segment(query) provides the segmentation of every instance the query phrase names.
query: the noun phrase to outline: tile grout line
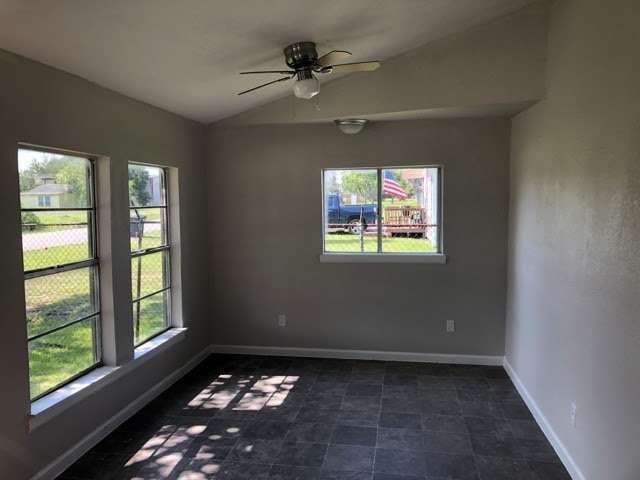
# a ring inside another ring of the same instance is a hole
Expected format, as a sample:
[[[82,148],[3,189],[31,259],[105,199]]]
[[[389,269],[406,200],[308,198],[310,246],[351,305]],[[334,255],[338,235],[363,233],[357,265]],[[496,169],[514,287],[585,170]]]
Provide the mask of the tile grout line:
[[[181,425],[183,424],[190,424],[195,422],[205,424],[205,431],[216,420],[237,422],[249,425],[255,422],[278,423],[282,423],[282,420],[278,420],[273,418],[266,418],[264,421],[259,415],[262,410],[275,393],[270,391],[265,397],[264,403],[256,413],[256,415],[245,420],[243,419],[234,418],[216,417],[218,411],[212,415],[208,415],[202,417],[194,415],[182,415],[176,414],[170,412],[159,416],[172,418]],[[389,391],[389,385],[386,385],[385,381],[388,373],[387,370],[389,362],[385,362],[382,374],[382,382],[380,386],[380,402],[377,410],[378,418],[375,431],[376,436],[375,440],[373,456],[373,462],[370,473],[374,478],[376,471],[375,463],[377,459],[377,450],[379,447],[379,439],[381,427],[381,415],[383,412],[383,401],[386,391]],[[506,422],[506,427],[511,433],[512,427],[511,422],[521,419],[526,420],[520,416],[520,412],[516,409],[506,412],[500,409],[498,416],[488,416],[490,417],[481,416],[478,418],[498,420],[502,422]],[[329,438],[327,444],[327,449],[325,449],[322,459],[320,468],[321,470],[327,458],[328,452],[328,447],[331,445],[349,445],[347,444],[333,443],[333,437],[336,430],[342,426],[349,426],[358,427],[359,424],[354,423],[350,424],[348,423],[342,424],[334,421],[331,426]],[[478,459],[486,457],[491,458],[508,459],[513,464],[515,461],[514,457],[497,455],[476,455],[472,444],[471,446],[471,454],[473,458],[473,464],[475,473],[480,479],[480,471],[478,465]],[[345,382],[346,386],[342,393],[339,396],[341,402],[338,410],[341,411],[348,396],[349,388],[350,385],[359,385],[361,384],[351,382],[355,377],[351,376],[358,373],[355,369],[355,365],[351,365],[351,371],[349,374],[348,381]],[[455,393],[452,397],[458,405],[459,411],[459,416],[464,419],[465,415],[463,414],[460,396],[460,394],[464,386],[457,383],[454,388]],[[226,456],[222,458],[220,464],[222,465],[229,462],[232,463],[245,463],[243,462],[231,462],[229,455],[241,439],[243,436],[239,436],[229,448]],[[420,423],[418,432],[421,432],[422,437],[424,438],[424,427],[423,423],[426,415],[420,407],[418,412],[419,414],[417,417]],[[272,470],[274,465],[283,465],[292,466],[294,465],[281,464],[277,463],[277,459],[270,458],[269,464],[269,470]],[[500,406],[504,404],[517,404],[516,399],[508,399],[505,401],[495,401]],[[228,403],[229,404],[233,402],[239,394],[241,397],[243,393],[247,393],[251,391],[251,387],[248,391],[239,391]],[[284,447],[286,435],[279,442],[278,452],[281,452],[283,447]],[[287,424],[296,424],[295,420],[300,412],[298,410],[293,417],[293,420],[288,420]],[[312,387],[310,390],[300,392],[308,397],[312,397]],[[468,425],[465,425],[467,431],[466,434],[467,438],[471,439],[472,435]],[[211,399],[215,394],[215,390],[203,400],[205,402]],[[157,446],[155,450],[159,450],[166,443],[167,439],[165,439],[162,444]],[[478,402],[484,405],[492,403],[492,401],[484,401],[478,400]],[[448,371],[447,377],[451,378],[452,377],[457,377]],[[523,459],[529,466],[529,461],[525,455]],[[412,376],[416,375],[421,376],[413,371],[411,371]],[[465,402],[473,403],[474,399],[470,399]],[[462,379],[469,378],[475,378],[472,376],[471,377],[463,376]],[[494,424],[492,428],[496,428],[499,424]],[[490,435],[486,432],[478,435]],[[173,432],[167,437],[169,438],[176,432]],[[303,468],[314,468],[306,465]],[[254,384],[260,379],[258,378],[254,380]],[[424,450],[424,444],[422,452],[431,453]],[[355,394],[361,393],[354,389]],[[443,452],[444,453],[452,454],[455,452]],[[411,394],[405,392],[405,395],[411,396]],[[252,373],[251,376],[257,375],[259,377],[259,375]],[[314,372],[310,372],[310,375],[314,375]],[[178,402],[182,402],[186,400],[178,400]],[[252,464],[252,462],[245,462],[248,464]],[[365,374],[370,372],[363,371]],[[403,374],[400,371],[398,375]],[[318,442],[309,442],[312,443],[320,443]],[[370,385],[366,383],[362,385]],[[192,459],[195,457],[187,457]],[[511,417],[506,416],[511,414]],[[492,388],[490,383],[489,387]],[[475,412],[475,406],[473,410]],[[276,390],[278,391],[279,386]],[[303,408],[302,406],[298,408]]]

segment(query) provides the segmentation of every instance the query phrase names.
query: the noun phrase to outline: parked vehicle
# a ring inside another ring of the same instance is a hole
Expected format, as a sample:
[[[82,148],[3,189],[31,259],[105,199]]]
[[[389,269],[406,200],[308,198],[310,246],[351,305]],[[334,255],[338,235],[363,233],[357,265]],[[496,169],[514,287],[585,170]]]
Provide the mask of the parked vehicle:
[[[337,231],[342,230],[354,234],[360,234],[360,220],[361,214],[364,218],[363,227],[365,232],[368,225],[376,223],[377,213],[377,209],[375,204],[350,205],[344,205],[341,200],[339,194],[329,194],[327,197],[327,207],[326,218],[329,230]]]

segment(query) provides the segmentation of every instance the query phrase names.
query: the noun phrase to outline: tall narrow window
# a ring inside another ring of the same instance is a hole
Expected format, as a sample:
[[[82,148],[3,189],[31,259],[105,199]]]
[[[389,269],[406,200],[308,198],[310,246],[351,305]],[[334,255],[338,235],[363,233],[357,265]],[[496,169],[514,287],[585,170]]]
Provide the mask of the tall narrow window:
[[[96,224],[94,170],[92,159],[79,156],[22,148],[18,152],[24,277],[31,399],[39,398],[93,368],[101,363],[98,257],[96,247]]]
[[[136,346],[167,330],[170,324],[170,254],[167,209],[166,172],[163,168],[137,164],[128,164],[130,213],[129,218],[129,226],[131,253],[132,294],[133,302],[132,306],[134,342]]]
[[[399,254],[426,254],[441,253],[440,212],[441,208],[440,183],[440,167],[410,167],[341,169],[328,169],[323,171],[324,253]]]

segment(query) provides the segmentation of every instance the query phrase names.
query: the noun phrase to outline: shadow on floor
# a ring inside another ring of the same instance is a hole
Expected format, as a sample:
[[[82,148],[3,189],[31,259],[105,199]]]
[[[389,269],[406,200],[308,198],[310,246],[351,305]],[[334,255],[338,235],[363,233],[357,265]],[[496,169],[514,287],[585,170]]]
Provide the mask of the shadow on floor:
[[[102,441],[58,478],[63,480],[262,480],[571,480],[502,368],[437,364],[227,355],[213,355]]]

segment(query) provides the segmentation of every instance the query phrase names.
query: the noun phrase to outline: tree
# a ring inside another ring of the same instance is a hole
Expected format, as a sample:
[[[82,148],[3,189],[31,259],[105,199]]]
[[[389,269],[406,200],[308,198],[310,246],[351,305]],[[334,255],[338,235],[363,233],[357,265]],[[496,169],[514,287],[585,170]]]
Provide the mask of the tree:
[[[33,173],[29,171],[19,172],[19,184],[20,192],[24,192],[33,189],[35,185],[35,179]]]
[[[396,180],[405,191],[408,197],[412,197],[415,191],[414,184],[410,181],[403,177],[401,173],[397,170],[391,170],[395,180]]]
[[[147,188],[149,183],[149,174],[146,169],[136,168],[129,168],[129,195],[134,205],[139,206],[144,206],[148,204],[151,198]]]
[[[85,206],[88,204],[87,191],[88,176],[87,175],[87,168],[85,164],[76,162],[68,162],[58,170],[56,174],[56,183],[68,185],[70,191],[73,196],[74,200],[73,204],[79,206]]]
[[[342,188],[344,193],[352,193],[357,195],[360,202],[365,203],[375,203],[377,199],[377,173],[374,171],[351,171],[342,176]]]

